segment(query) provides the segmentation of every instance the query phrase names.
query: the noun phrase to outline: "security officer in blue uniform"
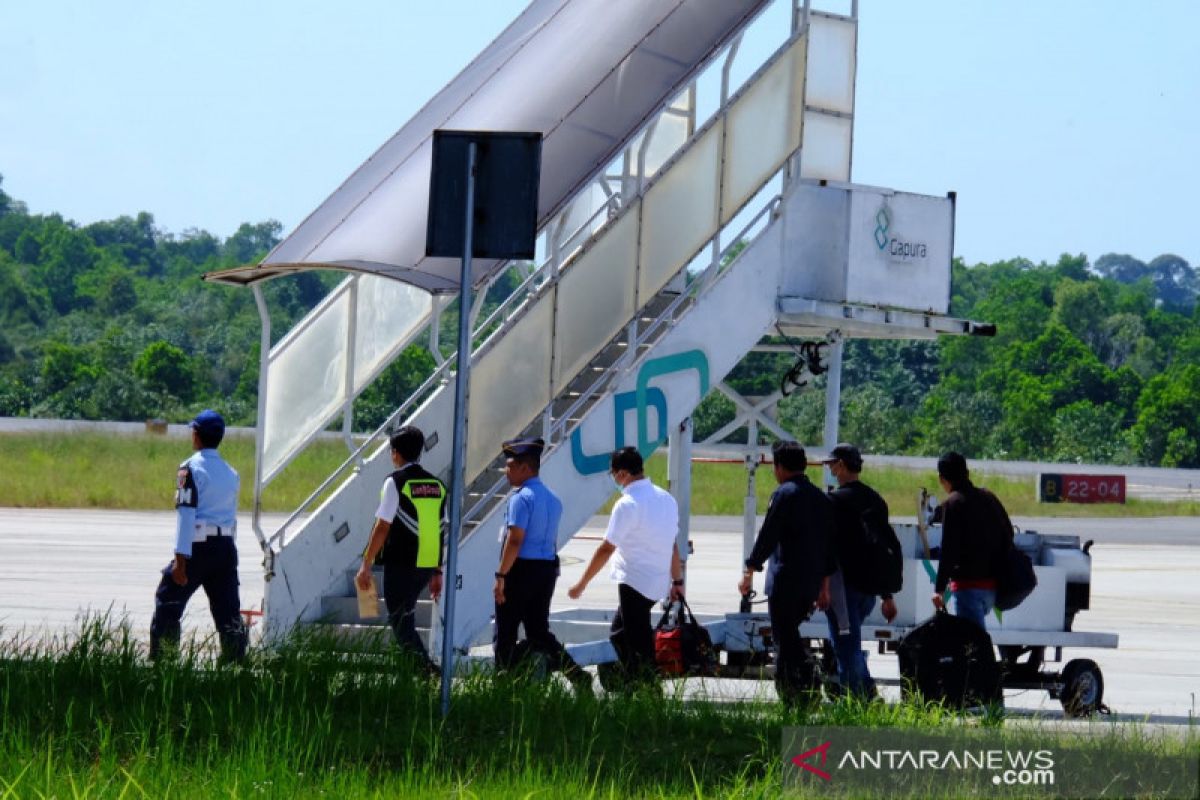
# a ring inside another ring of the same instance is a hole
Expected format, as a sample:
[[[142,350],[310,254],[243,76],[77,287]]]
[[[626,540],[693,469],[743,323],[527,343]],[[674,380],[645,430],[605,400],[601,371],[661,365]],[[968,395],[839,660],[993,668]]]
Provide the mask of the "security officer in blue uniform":
[[[369,589],[372,582],[372,567],[377,561],[384,566],[384,596],[389,622],[400,649],[415,656],[424,668],[436,672],[417,630],[415,620],[416,605],[421,592],[428,586],[432,598],[436,603],[442,590],[442,558],[445,540],[447,487],[418,463],[424,450],[425,438],[421,430],[413,426],[403,426],[390,437],[391,457],[396,470],[384,481],[375,522],[355,582],[360,589]]]
[[[248,637],[241,617],[235,539],[239,475],[217,452],[225,432],[225,421],[216,411],[204,410],[191,422],[193,450],[197,451],[178,468],[175,500],[177,515],[174,560],[164,568],[155,597],[155,610],[151,625],[150,657],[155,660],[163,651],[164,645],[177,646],[180,636],[180,621],[188,601],[197,588],[204,588],[219,636],[222,659],[240,661],[245,657]]]
[[[506,478],[515,489],[508,497],[500,560],[494,583],[495,623],[494,653],[497,670],[502,671],[511,668],[527,654],[534,652],[544,655],[550,668],[560,670],[579,690],[591,689],[591,677],[572,658],[550,630],[549,611],[559,571],[557,543],[563,503],[539,478],[544,441],[540,438],[513,439],[502,444],[506,459]],[[526,640],[519,648],[517,642],[518,628],[523,624]]]

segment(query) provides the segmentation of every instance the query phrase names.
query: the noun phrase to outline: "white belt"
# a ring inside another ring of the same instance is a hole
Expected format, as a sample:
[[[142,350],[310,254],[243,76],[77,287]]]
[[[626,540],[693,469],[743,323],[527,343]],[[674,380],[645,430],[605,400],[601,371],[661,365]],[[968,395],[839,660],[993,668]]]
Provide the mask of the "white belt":
[[[193,542],[198,542],[205,541],[210,538],[229,537],[233,537],[236,531],[236,525],[232,526],[219,526],[202,523],[196,523],[194,526]]]

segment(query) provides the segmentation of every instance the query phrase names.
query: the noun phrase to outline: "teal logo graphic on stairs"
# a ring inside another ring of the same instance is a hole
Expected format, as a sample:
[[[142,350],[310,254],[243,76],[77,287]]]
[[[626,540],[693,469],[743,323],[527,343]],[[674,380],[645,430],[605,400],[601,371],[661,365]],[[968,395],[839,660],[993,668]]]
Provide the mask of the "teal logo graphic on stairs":
[[[635,390],[614,395],[614,443],[612,451],[626,446],[624,417],[628,411],[636,410],[637,426],[637,450],[647,458],[668,436],[667,412],[668,408],[667,398],[662,389],[648,385],[655,377],[693,369],[697,372],[701,399],[709,390],[709,364],[706,355],[701,350],[691,350],[676,354],[649,360],[639,370]],[[571,451],[573,464],[580,474],[587,475],[602,473],[608,470],[611,451],[591,455],[584,453],[580,428],[576,428],[571,437]],[[653,407],[657,421],[657,432],[654,438],[650,438],[648,410]]]

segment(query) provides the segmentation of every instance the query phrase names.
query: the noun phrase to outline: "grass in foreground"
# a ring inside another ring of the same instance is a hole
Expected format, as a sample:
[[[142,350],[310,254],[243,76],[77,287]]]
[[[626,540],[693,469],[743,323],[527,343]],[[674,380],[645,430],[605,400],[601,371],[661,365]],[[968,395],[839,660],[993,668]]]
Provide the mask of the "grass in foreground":
[[[98,434],[0,434],[0,507],[99,508],[138,510],[171,510],[177,465],[190,454],[188,442],[160,436],[109,436]],[[1200,500],[1169,502],[1131,500],[1124,505],[1039,504],[1034,496],[1033,480],[976,474],[977,482],[997,492],[1012,516],[1104,517],[1200,516]],[[292,512],[348,455],[345,446],[339,441],[320,441],[309,447],[268,487],[264,495],[264,510]],[[746,492],[746,474],[742,465],[697,462],[693,469],[692,514],[741,516]],[[866,467],[863,478],[883,494],[895,516],[914,516],[919,488],[939,489],[931,458],[929,471]],[[221,447],[222,455],[243,475],[240,508],[251,509],[253,500],[254,440],[230,437]],[[775,482],[770,467],[760,467],[755,477],[759,513],[763,513]],[[648,474],[661,485],[666,485],[666,458],[656,455],[648,461]],[[821,482],[820,469],[809,469],[810,479]],[[86,480],[63,478],[86,475]]]
[[[457,683],[450,718],[439,717],[437,689],[395,656],[379,656],[353,666],[325,642],[298,640],[275,653],[257,653],[251,666],[215,668],[197,649],[186,650],[178,661],[150,666],[127,628],[93,621],[73,637],[46,644],[14,639],[0,646],[0,797],[438,797],[777,797],[782,783],[781,732],[786,725],[848,725],[913,730],[1003,724],[1002,717],[969,720],[936,706],[836,703],[808,712],[787,712],[774,702],[720,703],[645,695],[625,699],[576,697],[557,682],[502,681],[478,673]],[[1095,746],[1123,757],[1195,753],[1196,741],[1151,734],[1128,726],[1097,734]]]

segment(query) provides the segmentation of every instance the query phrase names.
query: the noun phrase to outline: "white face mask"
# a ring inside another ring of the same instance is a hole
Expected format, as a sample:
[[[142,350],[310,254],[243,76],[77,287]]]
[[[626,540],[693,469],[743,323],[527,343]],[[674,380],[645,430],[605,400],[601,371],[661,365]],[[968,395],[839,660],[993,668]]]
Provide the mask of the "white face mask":
[[[617,491],[622,491],[624,487],[617,478],[615,474],[610,472],[609,476],[613,483]]]

